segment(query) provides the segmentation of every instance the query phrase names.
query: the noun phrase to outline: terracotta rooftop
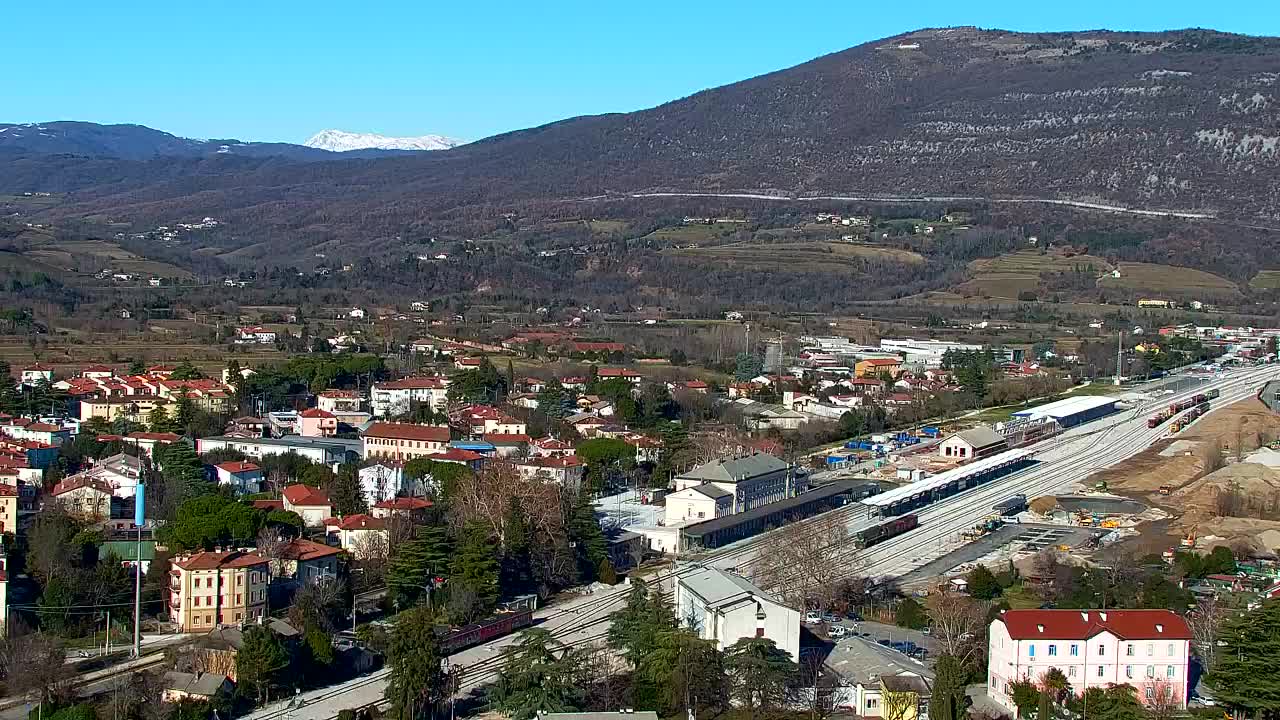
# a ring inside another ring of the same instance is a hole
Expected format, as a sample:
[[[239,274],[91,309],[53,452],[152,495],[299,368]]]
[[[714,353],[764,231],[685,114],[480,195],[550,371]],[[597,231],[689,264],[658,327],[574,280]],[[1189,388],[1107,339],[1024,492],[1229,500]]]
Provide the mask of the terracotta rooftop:
[[[300,413],[300,417],[307,418],[312,418],[331,419],[336,417],[333,413],[317,408],[310,408]]]
[[[58,496],[81,488],[90,487],[109,496],[113,494],[111,486],[108,482],[84,473],[80,473],[66,478],[55,485],[51,491],[51,495]]]
[[[222,552],[202,552],[187,556],[181,556],[174,559],[172,564],[184,570],[206,570],[236,568],[244,568],[267,564],[267,560],[253,552],[241,550],[234,550]]]
[[[450,429],[446,426],[422,425],[406,423],[385,423],[379,422],[371,425],[363,434],[367,437],[447,443],[450,439]]]
[[[254,463],[245,461],[230,461],[216,465],[217,468],[226,472],[235,474],[248,472],[259,471],[260,467]]]
[[[280,557],[288,560],[305,561],[341,554],[342,549],[300,538],[293,540],[280,550]]]
[[[479,461],[485,457],[481,454],[466,450],[455,448],[451,448],[443,452],[428,454],[425,459],[441,461],[463,462],[463,463]]]
[[[344,518],[331,518],[325,521],[325,526],[336,527],[342,530],[380,530],[384,529],[386,525],[386,521],[380,518],[375,518],[367,514],[361,513],[347,516]]]
[[[374,507],[382,509],[410,511],[425,509],[432,506],[432,502],[422,498],[412,497],[399,497],[390,500],[386,500],[376,503]]]
[[[332,505],[329,497],[320,489],[300,484],[296,484],[285,487],[282,494],[284,498],[290,505],[314,507]]]

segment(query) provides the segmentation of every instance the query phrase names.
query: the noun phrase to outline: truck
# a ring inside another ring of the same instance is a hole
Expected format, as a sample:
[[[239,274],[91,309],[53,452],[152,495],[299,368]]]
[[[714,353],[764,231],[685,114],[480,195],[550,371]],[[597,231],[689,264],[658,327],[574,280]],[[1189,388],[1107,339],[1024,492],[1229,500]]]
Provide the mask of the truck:
[[[927,426],[920,428],[919,433],[921,436],[931,438],[936,438],[940,436],[941,432],[940,428],[933,426]]]
[[[1027,499],[1025,494],[1016,494],[1008,498],[993,506],[993,511],[1002,516],[1013,516],[1027,509]]]

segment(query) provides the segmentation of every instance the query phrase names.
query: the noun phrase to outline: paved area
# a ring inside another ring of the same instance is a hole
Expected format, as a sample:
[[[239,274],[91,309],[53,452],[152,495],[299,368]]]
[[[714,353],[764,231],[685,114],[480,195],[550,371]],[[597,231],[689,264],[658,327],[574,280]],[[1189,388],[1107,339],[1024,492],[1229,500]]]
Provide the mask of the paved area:
[[[595,511],[602,516],[602,525],[606,527],[622,528],[632,526],[657,526],[665,516],[665,506],[642,502],[646,493],[630,490],[614,495],[601,497],[594,504]]]
[[[1084,544],[1096,532],[1092,529],[1071,526],[1036,524],[1008,524],[989,534],[940,557],[902,576],[899,581],[904,587],[928,580],[936,580],[955,568],[972,563],[1007,545],[1017,542],[1028,552],[1035,552],[1061,544],[1076,546]]]

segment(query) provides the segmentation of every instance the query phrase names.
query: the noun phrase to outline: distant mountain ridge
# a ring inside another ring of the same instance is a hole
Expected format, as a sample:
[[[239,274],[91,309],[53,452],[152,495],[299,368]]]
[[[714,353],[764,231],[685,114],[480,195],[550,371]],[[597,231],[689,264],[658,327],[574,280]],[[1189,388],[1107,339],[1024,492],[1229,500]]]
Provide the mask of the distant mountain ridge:
[[[464,144],[463,141],[441,135],[434,134],[412,137],[393,137],[370,133],[353,133],[340,130],[329,129],[317,133],[304,142],[303,146],[336,152],[369,149],[420,151],[446,150]]]
[[[970,28],[923,29],[851,48],[798,65],[635,112],[579,117],[472,142],[452,149],[351,162],[348,153],[321,156],[338,162],[296,162],[252,156],[252,145],[162,161],[151,152],[116,161],[52,156],[34,146],[8,152],[0,163],[0,192],[47,191],[67,194],[66,201],[38,216],[52,220],[102,215],[157,224],[179,217],[213,217],[256,237],[259,257],[306,253],[313,245],[339,241],[349,248],[389,247],[409,228],[425,236],[478,234],[503,222],[503,213],[553,212],[563,200],[666,191],[804,196],[869,195],[1029,198],[1208,213],[1263,226],[1280,226],[1280,39],[1206,31],[1021,33]],[[1280,264],[1280,247],[1249,247],[1225,234],[1217,247],[1234,243],[1260,263]]]
[[[160,157],[193,157],[227,155],[258,158],[277,157],[305,161],[325,160],[340,157],[384,157],[403,154],[394,148],[365,147],[341,156],[328,149],[287,143],[247,142],[236,139],[195,139],[182,137],[140,125],[130,124],[107,125],[75,121],[57,121],[45,123],[0,124],[0,150],[12,154],[65,154],[99,158],[116,158],[124,160],[148,160]]]

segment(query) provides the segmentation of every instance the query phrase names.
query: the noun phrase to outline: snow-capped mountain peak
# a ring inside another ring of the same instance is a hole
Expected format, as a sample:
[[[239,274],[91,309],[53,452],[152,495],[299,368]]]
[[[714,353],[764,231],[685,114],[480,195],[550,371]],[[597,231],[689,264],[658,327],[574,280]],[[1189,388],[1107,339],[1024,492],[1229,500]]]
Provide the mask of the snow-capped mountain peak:
[[[439,135],[426,135],[414,137],[391,137],[370,133],[354,133],[331,129],[321,131],[307,140],[304,145],[308,147],[337,152],[365,149],[405,150],[422,151],[449,149],[465,143],[460,140]]]

